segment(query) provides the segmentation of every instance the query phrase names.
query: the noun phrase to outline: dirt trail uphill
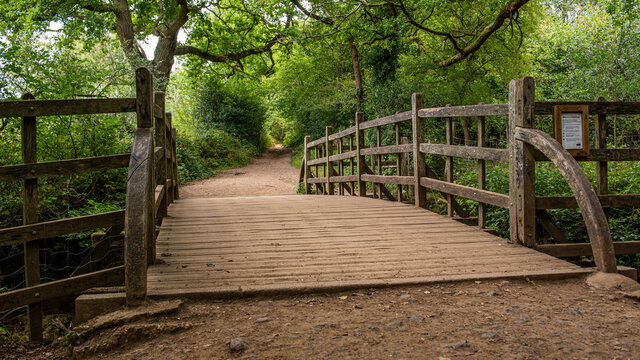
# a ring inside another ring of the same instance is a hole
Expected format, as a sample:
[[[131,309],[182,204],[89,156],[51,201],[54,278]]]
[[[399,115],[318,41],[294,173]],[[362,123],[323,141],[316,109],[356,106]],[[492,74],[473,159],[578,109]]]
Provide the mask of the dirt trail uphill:
[[[180,187],[180,198],[229,196],[295,194],[298,182],[299,169],[290,165],[292,155],[291,150],[280,146],[275,147],[266,149],[262,156],[255,159],[247,166],[240,168],[221,171],[216,175],[208,179],[193,182]]]

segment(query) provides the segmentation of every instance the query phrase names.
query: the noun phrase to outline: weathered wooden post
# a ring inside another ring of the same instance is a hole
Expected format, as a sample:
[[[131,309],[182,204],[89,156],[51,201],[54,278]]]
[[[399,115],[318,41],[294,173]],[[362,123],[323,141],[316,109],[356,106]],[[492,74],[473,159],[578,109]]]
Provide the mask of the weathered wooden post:
[[[325,166],[326,188],[327,195],[334,195],[334,187],[331,181],[331,176],[334,176],[333,165],[330,159],[331,155],[333,154],[333,150],[332,143],[329,139],[329,137],[332,133],[332,129],[331,125],[326,127],[325,138],[326,159]]]
[[[446,117],[446,145],[453,145],[454,129],[454,125],[452,117]],[[445,166],[445,181],[452,183],[453,181],[453,176],[454,156],[447,156]],[[454,215],[453,203],[454,199],[453,195],[446,193],[447,207],[447,215],[452,218]],[[446,107],[450,107],[451,105],[447,103]]]
[[[354,161],[354,157],[351,157],[349,160],[350,175],[354,175],[355,171]],[[354,136],[352,133],[349,137],[349,151],[351,151],[355,150],[354,143]],[[356,184],[356,182],[351,182],[351,195],[355,196],[356,194],[355,190]]]
[[[527,246],[535,246],[535,160],[533,156],[533,146],[515,139],[515,128],[532,128],[534,123],[535,91],[535,83],[533,77],[524,77],[510,82],[509,91],[509,165],[510,173],[509,184],[510,206],[510,227],[511,241]]]
[[[167,173],[165,179],[165,186],[167,193],[167,200],[168,204],[174,203],[175,197],[173,182],[173,170],[174,172],[173,163],[173,150],[172,131],[171,133],[172,125],[172,114],[167,112],[165,117],[166,127],[166,138],[167,150],[165,154],[167,161]]]
[[[172,181],[174,201],[179,198],[179,177],[177,165],[177,131],[175,127],[171,127],[171,139],[172,161],[171,159],[173,169],[172,174],[173,176]],[[171,113],[168,113],[170,120],[171,118]]]
[[[479,158],[477,166],[478,188],[483,190],[486,189],[486,169],[485,160]],[[485,117],[480,115],[477,119],[477,131],[478,147],[484,147],[486,138],[485,131]],[[478,206],[478,225],[481,229],[486,227],[486,204],[479,201]],[[484,103],[480,103],[481,106]]]
[[[168,190],[166,186],[167,170],[167,152],[166,129],[165,94],[162,92],[156,92],[154,95],[155,143],[160,149],[161,156],[155,169],[155,185],[164,187],[164,196],[161,198],[154,223],[159,227],[163,218],[167,216],[168,200]],[[154,229],[154,235],[151,242],[146,246],[148,247],[147,260],[149,265],[155,261],[156,255],[156,243],[155,245],[156,233]]]
[[[22,117],[21,127],[22,163],[27,164],[37,162],[37,121],[36,117]],[[23,225],[33,224],[38,222],[38,182],[37,178],[23,179]],[[24,249],[25,285],[28,287],[36,285],[40,283],[40,269],[39,242],[37,240],[24,242]],[[41,303],[36,303],[28,305],[28,315],[29,337],[31,342],[42,342],[43,338],[43,327],[42,323],[43,317]],[[22,100],[32,100],[36,98],[30,93],[27,93],[22,96]]]
[[[420,144],[424,142],[424,128],[423,119],[419,117],[418,111],[423,107],[423,95],[415,92],[412,96],[412,122],[413,144],[413,162],[415,182],[414,183],[414,198],[416,207],[426,208],[426,188],[420,185],[420,177],[426,177],[426,162],[425,155],[420,150]]]
[[[607,114],[596,114],[595,139],[595,149],[606,149],[607,147],[606,141],[607,133]],[[596,175],[597,191],[598,195],[608,195],[608,161],[596,161]],[[603,209],[608,221],[609,213],[607,208]],[[605,101],[604,97],[600,97],[595,100],[601,102]]]
[[[344,176],[344,160],[340,159],[338,163],[338,176]],[[338,141],[338,145],[337,154],[342,154],[343,150],[343,136],[336,140]],[[345,183],[341,180],[338,184],[338,194],[343,196],[344,194],[344,187]]]
[[[403,153],[398,152],[400,153],[396,153],[396,160],[395,164],[396,168],[396,176],[403,176],[402,168],[401,165]],[[395,144],[400,146],[401,142],[401,133],[400,124],[396,122],[395,127]],[[402,203],[402,196],[403,198],[402,189],[402,185],[398,183],[397,188],[397,201]]]
[[[127,184],[125,222],[125,281],[127,305],[140,305],[145,302],[147,290],[147,261],[148,251],[147,246],[154,235],[154,208],[153,149],[153,79],[151,73],[146,68],[138,68],[136,72],[136,97],[137,129],[134,136]]]
[[[383,157],[379,153],[376,157],[377,168],[376,171],[377,175],[381,176],[382,174],[382,169],[383,165],[382,163]],[[381,147],[381,127],[377,125],[376,130],[376,147],[379,148]],[[378,199],[383,199],[382,188],[385,184],[379,183],[375,184],[378,194]]]
[[[304,139],[304,160],[302,165],[304,168],[304,180],[305,194],[311,194],[311,187],[309,182],[308,181],[311,175],[310,172],[310,167],[308,164],[310,160],[310,151],[308,145],[309,139],[310,141],[310,136],[306,135]]]
[[[356,141],[357,171],[358,193],[359,197],[366,197],[366,183],[362,180],[361,176],[365,173],[365,158],[362,154],[361,151],[364,146],[364,131],[360,127],[360,123],[364,121],[364,115],[362,111],[357,111],[355,119]]]

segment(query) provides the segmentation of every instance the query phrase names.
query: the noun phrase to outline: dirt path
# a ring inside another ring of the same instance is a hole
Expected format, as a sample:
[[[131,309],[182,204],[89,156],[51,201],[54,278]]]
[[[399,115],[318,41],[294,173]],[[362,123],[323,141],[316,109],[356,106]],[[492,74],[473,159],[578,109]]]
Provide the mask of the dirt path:
[[[193,182],[183,185],[180,189],[180,198],[259,195],[295,194],[298,184],[299,169],[290,165],[292,153],[290,149],[278,147],[265,149],[261,157],[256,158],[247,166],[240,168],[221,171],[216,175],[208,179]]]
[[[640,303],[612,292],[592,289],[579,279],[559,281],[503,281],[450,283],[389,289],[364,289],[345,293],[210,301],[186,301],[178,312],[140,320],[121,328],[96,334],[85,346],[91,347],[112,344],[110,349],[82,358],[112,360],[148,359],[411,359],[638,359],[640,354]],[[3,354],[9,359],[38,358],[14,351]]]

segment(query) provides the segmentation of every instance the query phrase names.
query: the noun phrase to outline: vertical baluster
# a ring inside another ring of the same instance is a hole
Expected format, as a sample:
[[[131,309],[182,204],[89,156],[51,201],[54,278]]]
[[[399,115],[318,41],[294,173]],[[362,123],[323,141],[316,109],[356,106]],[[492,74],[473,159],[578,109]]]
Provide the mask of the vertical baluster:
[[[420,150],[420,144],[424,142],[424,126],[423,119],[419,117],[418,111],[423,107],[423,95],[415,92],[412,96],[412,116],[413,150],[413,169],[415,181],[414,182],[414,199],[416,207],[426,208],[426,188],[420,184],[420,177],[426,177],[426,162],[425,155]]]
[[[449,183],[453,182],[453,165],[454,161],[452,156],[447,156],[445,166],[445,181],[449,182]],[[453,145],[453,119],[449,117],[450,118],[446,118],[446,141],[447,145]],[[446,194],[447,206],[447,215],[452,218],[454,214],[453,209],[453,203],[454,197],[450,194]]]
[[[378,155],[376,156],[377,168],[377,175],[382,175],[382,155]],[[376,128],[376,145],[378,148],[381,147],[381,127],[379,126],[377,127]],[[382,190],[381,187],[385,185],[381,183],[377,183],[378,194],[378,198],[381,199],[383,198],[382,194]]]
[[[483,190],[486,189],[486,171],[485,160],[479,159],[477,166],[478,188]],[[477,119],[477,129],[478,147],[484,147],[486,138],[485,133],[485,117],[480,115]],[[478,225],[481,229],[486,227],[486,204],[479,201],[478,206]]]
[[[22,157],[22,162],[25,164],[37,163],[37,121],[36,117],[23,117],[21,125]],[[38,178],[23,179],[23,225],[33,224],[38,222]],[[35,241],[24,242],[24,253],[25,283],[27,287],[36,285],[40,283],[40,268],[39,243],[36,239]],[[35,342],[42,342],[43,338],[43,326],[42,322],[43,318],[41,303],[28,304],[28,321],[30,341]],[[32,94],[27,93],[22,96],[22,100],[31,100],[35,98]]]
[[[401,165],[402,159],[402,153],[397,153],[396,156],[396,175],[399,176],[403,176]],[[400,146],[401,142],[401,135],[400,124],[396,122],[395,127],[395,144]],[[398,202],[402,202],[402,185],[398,183],[397,188],[397,200]]]

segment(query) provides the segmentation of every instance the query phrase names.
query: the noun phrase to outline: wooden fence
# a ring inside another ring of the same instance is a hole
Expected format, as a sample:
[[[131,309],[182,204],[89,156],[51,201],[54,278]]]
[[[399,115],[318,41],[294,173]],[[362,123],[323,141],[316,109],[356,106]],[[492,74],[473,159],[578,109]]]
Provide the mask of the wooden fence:
[[[86,289],[125,282],[128,304],[141,304],[146,296],[146,267],[155,261],[155,226],[166,216],[168,205],[178,198],[178,185],[176,155],[176,130],[171,125],[171,114],[165,112],[164,93],[153,93],[153,81],[151,73],[142,67],[136,71],[136,98],[65,100],[34,100],[32,95],[26,94],[21,101],[0,101],[0,118],[21,117],[22,149],[23,164],[0,167],[0,181],[22,180],[23,184],[23,226],[0,229],[0,247],[24,243],[25,288],[0,294],[0,312],[28,305],[30,340],[42,341],[42,303],[63,297],[78,295]],[[137,113],[137,124],[131,153],[95,157],[44,162],[37,162],[37,117],[56,115],[102,114],[105,113]],[[129,167],[125,209],[105,213],[41,222],[38,216],[38,178],[121,168]],[[102,228],[106,229],[102,238],[108,240],[99,242],[91,251],[72,277],[41,284],[39,248],[39,240]],[[112,241],[124,238],[125,265],[92,272],[91,259],[100,258],[109,248]]]
[[[610,114],[640,114],[640,103],[622,102],[534,102],[534,79],[527,77],[510,82],[509,104],[498,104],[423,108],[422,94],[414,94],[412,98],[412,110],[381,118],[365,121],[362,113],[356,113],[355,125],[334,134],[329,126],[324,137],[311,141],[309,137],[305,138],[302,178],[307,194],[335,195],[337,183],[339,195],[373,196],[401,202],[413,196],[416,207],[426,207],[426,194],[428,190],[440,192],[446,199],[448,216],[458,215],[463,222],[471,223],[469,215],[457,201],[457,197],[478,201],[478,226],[486,228],[487,205],[508,209],[510,214],[510,233],[512,241],[560,257],[593,256],[600,271],[616,272],[615,255],[640,253],[640,241],[612,242],[604,208],[640,206],[640,194],[608,195],[607,161],[640,161],[640,149],[606,149],[606,116]],[[554,139],[539,129],[534,129],[534,116],[551,115],[555,105],[585,104],[596,117],[596,139],[589,156],[573,157]],[[566,180],[574,195],[570,197],[536,197],[535,192],[535,163],[550,160]],[[580,208],[591,243],[567,243],[562,232],[551,219],[546,209]],[[509,163],[509,194],[487,191],[486,161]],[[454,183],[454,158],[477,159],[477,188]],[[506,148],[486,147],[486,120],[488,116],[505,118],[505,131],[509,140]],[[475,122],[477,126],[477,142],[475,146],[454,144],[454,123],[456,119]],[[431,139],[425,139],[424,119],[441,119],[445,126],[445,143],[432,143]],[[595,161],[597,165],[597,194],[577,161]],[[557,244],[536,244],[536,218],[556,240]],[[444,176],[440,178],[426,163],[426,156],[445,156]],[[394,126],[395,138],[392,144],[382,144],[381,129],[386,126]],[[404,137],[402,123],[411,121],[411,143]],[[376,131],[375,144],[365,144],[365,131]],[[381,161],[384,155],[395,155],[395,161]],[[367,192],[367,183],[371,183],[372,195]],[[386,184],[396,188],[391,192]]]

